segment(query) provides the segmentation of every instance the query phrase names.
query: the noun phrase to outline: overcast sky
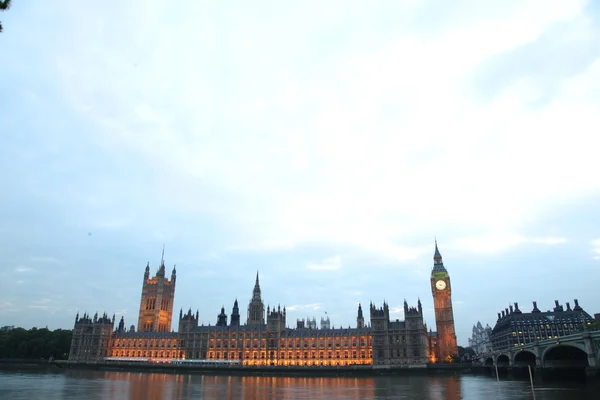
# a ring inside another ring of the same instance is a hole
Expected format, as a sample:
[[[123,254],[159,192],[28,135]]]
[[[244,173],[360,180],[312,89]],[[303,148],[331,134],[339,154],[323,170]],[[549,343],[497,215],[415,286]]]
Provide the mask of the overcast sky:
[[[178,267],[175,309],[199,309],[201,322],[214,324],[223,304],[229,314],[237,297],[244,320],[258,269],[265,304],[288,306],[288,325],[294,326],[296,318],[329,315],[333,326],[355,326],[357,304],[389,302],[393,319],[403,319],[401,304],[423,302],[426,323],[435,329],[430,279],[435,236],[452,280],[454,313],[459,344],[465,345],[476,321],[495,325],[496,313],[516,301],[525,312],[535,299],[542,310],[578,298],[586,312],[600,312],[600,156],[600,9],[598,2],[570,0],[459,0],[250,2],[135,0],[113,4],[72,0],[53,2],[17,2],[0,16],[4,29],[0,38],[0,325],[72,328],[76,311],[115,313],[136,325],[145,263],[156,272],[164,243],[167,268]]]

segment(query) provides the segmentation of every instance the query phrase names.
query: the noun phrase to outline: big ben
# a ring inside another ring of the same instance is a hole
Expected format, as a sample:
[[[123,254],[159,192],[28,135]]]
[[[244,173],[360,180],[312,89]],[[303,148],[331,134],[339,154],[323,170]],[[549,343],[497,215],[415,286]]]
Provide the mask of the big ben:
[[[437,240],[435,243],[434,264],[431,276],[431,286],[434,302],[434,306],[437,334],[437,345],[439,353],[437,355],[439,360],[448,360],[450,356],[458,354],[457,342],[455,332],[451,293],[451,286],[449,274],[443,264],[441,255],[438,249]]]

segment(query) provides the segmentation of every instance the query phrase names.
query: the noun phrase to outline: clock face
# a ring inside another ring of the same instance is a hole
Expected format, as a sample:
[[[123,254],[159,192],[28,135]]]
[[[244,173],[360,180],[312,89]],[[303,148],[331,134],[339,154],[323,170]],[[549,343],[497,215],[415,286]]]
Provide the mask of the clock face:
[[[435,284],[435,285],[438,290],[442,290],[446,288],[446,284],[444,280],[438,280]]]

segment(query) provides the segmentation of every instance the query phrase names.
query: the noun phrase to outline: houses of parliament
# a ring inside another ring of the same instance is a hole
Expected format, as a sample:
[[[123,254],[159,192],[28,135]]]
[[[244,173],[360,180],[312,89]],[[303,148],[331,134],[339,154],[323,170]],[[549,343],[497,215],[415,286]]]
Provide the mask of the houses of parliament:
[[[293,328],[288,327],[286,307],[264,307],[258,272],[248,306],[246,319],[243,324],[237,299],[233,303],[231,314],[227,315],[223,306],[215,325],[199,325],[199,313],[179,311],[178,332],[171,331],[176,281],[175,266],[168,278],[163,258],[156,274],[151,277],[149,263],[145,269],[137,325],[126,328],[123,316],[115,327],[115,315],[76,315],[69,358],[70,362],[101,362],[105,360],[147,360],[151,362],[170,362],[176,360],[232,360],[245,366],[335,366],[369,365],[375,368],[410,367],[423,367],[428,363],[446,360],[457,353],[457,346],[451,297],[450,277],[444,265],[436,241],[433,267],[430,280],[435,312],[436,332],[429,330],[423,320],[423,312],[420,299],[413,308],[404,300],[404,320],[390,320],[389,305],[385,302],[380,306],[371,303],[367,311],[370,323],[366,324],[362,304],[357,305],[355,327],[331,328],[328,319],[322,320],[320,329],[316,325],[316,321],[300,319]]]

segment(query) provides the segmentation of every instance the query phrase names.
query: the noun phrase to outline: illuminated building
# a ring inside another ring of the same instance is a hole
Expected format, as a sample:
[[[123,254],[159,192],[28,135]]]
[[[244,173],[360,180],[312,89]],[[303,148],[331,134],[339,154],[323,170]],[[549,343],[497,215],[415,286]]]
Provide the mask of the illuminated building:
[[[450,277],[443,263],[436,241],[435,243],[434,262],[430,280],[432,293],[434,301],[434,307],[437,332],[431,334],[427,341],[430,348],[429,355],[430,361],[450,361],[451,357],[458,354],[458,349],[454,323]]]
[[[156,276],[150,278],[149,263],[145,269],[137,332],[133,326],[129,330],[125,330],[125,320],[121,318],[118,327],[114,329],[114,321],[104,317],[92,320],[86,316],[76,320],[73,341],[69,361],[100,361],[107,357],[145,359],[155,362],[165,362],[178,359],[195,360],[235,360],[246,366],[336,366],[371,365],[375,368],[406,367],[424,367],[428,361],[431,351],[423,319],[422,305],[419,299],[416,307],[411,307],[404,301],[404,321],[390,319],[388,304],[384,302],[382,308],[370,303],[369,314],[371,324],[365,324],[362,306],[358,305],[356,327],[332,327],[329,318],[321,319],[321,329],[317,328],[316,319],[298,320],[295,328],[288,328],[286,321],[287,313],[285,307],[263,307],[258,272],[249,305],[246,323],[241,325],[238,302],[236,298],[229,319],[223,306],[217,314],[217,325],[199,325],[199,314],[189,309],[186,313],[179,311],[178,332],[170,332],[176,277],[175,267],[170,280],[165,277],[164,251]]]
[[[176,270],[174,266],[171,276],[171,280],[165,277],[164,252],[164,247],[160,266],[155,276],[150,279],[150,268],[148,263],[145,270],[142,291],[141,301],[139,310],[138,331],[145,332],[171,332],[173,306],[175,290],[176,276]]]

